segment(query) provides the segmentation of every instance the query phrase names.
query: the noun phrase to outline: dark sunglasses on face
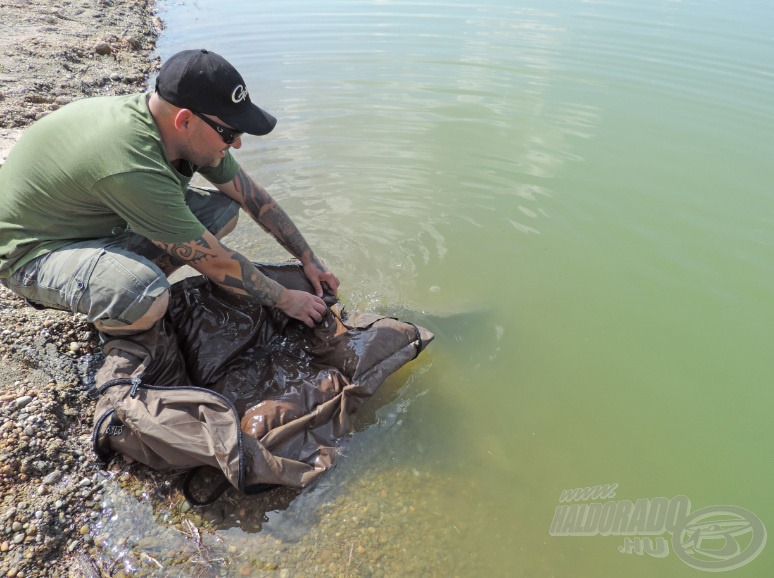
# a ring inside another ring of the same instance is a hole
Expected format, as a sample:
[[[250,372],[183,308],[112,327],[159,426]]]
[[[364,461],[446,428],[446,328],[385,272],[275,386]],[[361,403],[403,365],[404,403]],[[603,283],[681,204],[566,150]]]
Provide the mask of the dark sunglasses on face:
[[[231,145],[243,135],[243,133],[224,126],[195,111],[190,111],[196,116],[201,119],[218,133],[226,145]]]

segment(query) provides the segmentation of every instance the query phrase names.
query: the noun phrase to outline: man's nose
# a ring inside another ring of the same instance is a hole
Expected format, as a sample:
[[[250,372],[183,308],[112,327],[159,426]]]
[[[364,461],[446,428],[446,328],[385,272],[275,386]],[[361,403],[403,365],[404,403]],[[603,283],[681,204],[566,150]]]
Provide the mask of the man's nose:
[[[241,139],[242,137],[241,136],[228,146],[230,146],[232,148],[237,149],[241,148],[242,143]]]

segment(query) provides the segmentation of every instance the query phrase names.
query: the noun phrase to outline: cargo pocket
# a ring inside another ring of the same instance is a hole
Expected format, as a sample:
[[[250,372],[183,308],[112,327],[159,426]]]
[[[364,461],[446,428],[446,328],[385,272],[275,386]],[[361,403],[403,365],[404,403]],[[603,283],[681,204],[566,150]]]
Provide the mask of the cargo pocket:
[[[101,321],[116,326],[128,325],[134,323],[146,313],[155,299],[168,289],[169,284],[161,270],[147,259],[122,247],[115,247],[99,251],[79,268],[73,280],[74,285],[70,290],[73,305],[80,312],[86,314],[88,322]]]
[[[91,277],[100,258],[108,252],[104,249],[99,249],[84,263],[76,269],[72,281],[67,284],[64,297],[67,301],[69,309],[74,312],[78,312],[89,316],[90,310],[90,302],[82,303],[84,296],[89,290]],[[94,322],[90,317],[89,322]]]
[[[39,285],[38,278],[40,262],[40,257],[26,264],[8,279],[8,287],[18,295],[22,297],[32,306],[38,309],[48,308],[61,309],[67,309],[66,303],[64,303],[62,293],[58,290]]]

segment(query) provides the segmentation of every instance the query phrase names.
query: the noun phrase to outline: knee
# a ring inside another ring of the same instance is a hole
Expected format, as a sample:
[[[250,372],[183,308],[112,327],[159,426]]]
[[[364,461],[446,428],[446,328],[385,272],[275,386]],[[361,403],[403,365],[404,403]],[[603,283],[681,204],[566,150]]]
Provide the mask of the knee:
[[[119,322],[115,320],[99,320],[95,321],[95,325],[98,330],[113,335],[127,335],[146,331],[163,318],[166,313],[169,302],[169,290],[167,289],[154,298],[147,310],[135,321],[128,324]]]
[[[149,328],[158,321],[163,318],[167,310],[169,302],[169,290],[166,290],[154,299],[147,312],[132,324],[136,325],[147,326],[144,328]]]
[[[216,238],[220,240],[230,233],[234,230],[236,226],[238,221],[239,215],[237,214],[219,231],[215,235]]]

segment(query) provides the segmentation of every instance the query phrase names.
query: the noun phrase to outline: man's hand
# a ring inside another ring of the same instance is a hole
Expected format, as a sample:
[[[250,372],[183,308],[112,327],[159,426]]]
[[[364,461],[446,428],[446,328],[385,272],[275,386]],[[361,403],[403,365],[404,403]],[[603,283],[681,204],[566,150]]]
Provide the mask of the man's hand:
[[[314,287],[315,292],[318,297],[323,297],[322,283],[326,283],[335,296],[339,286],[339,280],[332,272],[325,267],[324,263],[312,255],[311,259],[306,260],[303,264],[303,269],[305,274]]]
[[[201,237],[185,243],[166,243],[157,241],[153,242],[175,259],[188,264],[216,283],[239,294],[250,296],[262,304],[279,308],[289,316],[299,320],[311,327],[315,323],[321,321],[327,309],[325,302],[319,297],[305,291],[289,290],[260,272],[246,257],[225,247],[210,232],[206,231]],[[337,286],[339,282],[331,275]],[[321,277],[325,277],[319,270]]]
[[[321,321],[327,309],[325,302],[319,297],[303,291],[286,289],[282,298],[277,305],[285,314],[301,321],[310,327]]]

